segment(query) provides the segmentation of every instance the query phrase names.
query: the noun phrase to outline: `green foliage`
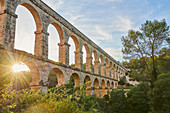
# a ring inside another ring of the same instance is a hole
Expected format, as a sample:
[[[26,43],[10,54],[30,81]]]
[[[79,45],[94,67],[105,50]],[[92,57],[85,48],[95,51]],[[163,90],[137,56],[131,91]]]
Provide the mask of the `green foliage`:
[[[143,61],[140,57],[140,59],[132,59],[128,61],[130,62],[123,62],[123,64],[126,68],[130,69],[129,76],[138,81],[149,81],[150,79],[151,78],[147,77],[147,70],[144,65]],[[157,60],[157,73],[159,74],[163,73],[167,73],[170,69],[170,49],[166,48],[162,48],[159,53],[159,56],[155,56],[155,57]],[[151,58],[147,57],[148,58],[145,58],[147,62],[149,68],[153,67],[152,66],[151,64],[152,64]]]
[[[147,82],[143,82],[137,85],[138,86],[131,87],[131,89],[127,94],[128,98],[129,108],[131,112],[132,113],[136,113],[137,110],[138,112],[139,113],[145,113],[149,112],[150,108],[149,110],[149,103],[148,105],[149,100],[148,96],[148,92],[150,88],[148,83]]]
[[[31,112],[31,109],[38,112],[43,111],[62,113],[83,113],[87,112],[91,113],[92,112],[97,113],[99,112],[99,108],[97,100],[97,97],[90,96],[86,96],[85,93],[87,86],[85,85],[89,83],[88,82],[80,87],[74,87],[74,83],[70,80],[68,84],[60,86],[61,87],[55,88],[51,88],[46,92],[36,92],[33,90],[28,89],[17,91],[13,90],[9,90],[9,88],[6,88],[2,90],[0,90],[0,113],[17,112]],[[42,108],[41,110],[43,104],[44,106],[43,110]]]
[[[170,86],[169,88],[170,84],[170,72],[167,73],[159,75],[158,80],[154,83],[154,87],[150,92],[150,100],[151,98],[150,104],[152,111],[152,112],[157,113],[169,113],[170,111]]]
[[[78,102],[80,103],[78,104],[82,107],[80,108],[84,108],[82,109],[87,112],[87,111],[90,112],[96,113],[99,112],[99,108],[100,109],[98,101],[97,102],[98,98],[95,96],[83,96],[85,97],[81,97]]]
[[[106,95],[102,98],[100,98],[97,100],[99,104],[100,108],[99,107],[100,111],[101,111],[105,113],[108,113],[109,111],[108,107],[109,108],[108,100],[109,102],[109,95]]]
[[[75,67],[75,64],[72,64],[69,66],[74,67]]]
[[[119,84],[121,85],[125,85],[126,81],[126,77],[124,76],[120,78]]]
[[[84,63],[83,66],[83,70],[86,70],[86,63]]]
[[[157,58],[159,60],[157,62],[159,63],[157,63],[159,74],[163,73],[167,73],[170,69],[170,49],[168,48],[162,48],[164,49],[160,50],[159,55]]]
[[[127,100],[125,96],[125,92],[122,90],[113,90],[110,94],[110,98],[108,104],[109,102],[109,108],[108,113],[128,113],[127,106]]]
[[[56,77],[56,72],[53,70],[52,69],[49,75],[49,79],[48,77],[49,84],[48,88],[56,87],[57,83],[58,85],[57,75]]]
[[[124,54],[124,58],[128,59],[137,58],[141,58],[143,62],[144,66],[142,67],[146,68],[147,76],[151,78],[151,85],[153,88],[153,82],[157,80],[157,74],[158,76],[157,67],[157,58],[154,58],[159,55],[160,48],[161,50],[163,46],[163,45],[169,43],[167,42],[169,39],[169,27],[166,22],[164,18],[162,21],[156,21],[158,20],[151,21],[147,21],[143,24],[141,26],[139,31],[130,30],[128,33],[128,36],[122,37],[122,43],[124,47],[122,50],[123,54]],[[152,60],[149,62],[147,62],[148,57],[149,58]]]

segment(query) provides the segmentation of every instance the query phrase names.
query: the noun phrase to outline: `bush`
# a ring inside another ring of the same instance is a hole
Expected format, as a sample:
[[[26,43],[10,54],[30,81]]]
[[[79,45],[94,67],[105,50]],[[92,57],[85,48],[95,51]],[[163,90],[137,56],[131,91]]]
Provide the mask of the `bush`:
[[[150,88],[149,89],[149,84],[147,82],[143,82],[137,85],[138,86],[131,87],[131,90],[127,93],[129,106],[129,111],[130,109],[131,113],[136,113],[137,110],[138,112],[139,113],[146,113],[150,111],[148,101],[149,103],[148,92]]]
[[[109,109],[108,113],[127,113],[128,112],[127,109],[127,100],[125,96],[125,92],[122,90],[113,90],[110,94],[109,105]]]
[[[162,74],[158,76],[158,80],[154,83],[154,87],[150,92],[150,97],[151,101],[150,102],[150,106],[153,112],[156,113],[170,113],[170,72],[167,73],[163,74]]]
[[[17,112],[24,112],[28,113],[32,112],[31,110],[37,111],[38,112],[43,111],[41,112],[45,111],[53,113],[53,112],[62,113],[77,113],[92,112],[96,113],[99,112],[99,107],[97,99],[97,97],[90,96],[86,96],[84,92],[85,92],[86,88],[86,84],[81,86],[82,87],[67,87],[72,83],[70,83],[61,86],[57,88],[52,88],[50,89],[46,92],[35,92],[34,90],[28,89],[17,91],[6,88],[2,90],[0,90],[0,113]],[[44,108],[43,106],[44,104]]]
[[[119,85],[125,85],[126,81],[126,77],[124,76],[120,78]]]

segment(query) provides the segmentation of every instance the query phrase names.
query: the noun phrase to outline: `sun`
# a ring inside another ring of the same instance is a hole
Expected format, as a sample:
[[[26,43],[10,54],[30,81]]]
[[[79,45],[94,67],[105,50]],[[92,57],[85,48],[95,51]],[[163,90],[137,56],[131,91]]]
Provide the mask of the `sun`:
[[[30,70],[27,65],[23,64],[25,63],[20,62],[20,63],[15,64],[12,66],[13,72],[17,72],[26,71],[30,72]]]

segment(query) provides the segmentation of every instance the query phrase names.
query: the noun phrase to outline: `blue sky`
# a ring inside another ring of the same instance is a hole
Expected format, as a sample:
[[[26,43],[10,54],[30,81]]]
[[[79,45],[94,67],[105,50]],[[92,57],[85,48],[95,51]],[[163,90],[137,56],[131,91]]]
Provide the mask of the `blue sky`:
[[[169,26],[170,24],[170,0],[42,0],[77,28],[92,40],[96,43],[113,57],[117,60],[121,61],[123,60],[121,50],[122,46],[121,42],[121,38],[122,36],[126,36],[128,32],[128,30],[133,29],[138,30],[138,29],[142,23],[143,23],[147,20],[155,20],[153,19],[161,20],[165,18]],[[18,12],[19,17],[24,17],[21,13],[23,10],[22,11],[18,9],[17,14]],[[52,54],[54,53],[52,51],[50,56],[54,59],[56,58],[56,54]],[[18,46],[16,46],[16,48],[20,48],[18,42]],[[19,24],[17,29],[21,28]],[[28,51],[32,52],[28,49],[31,47],[27,47]],[[55,46],[55,44],[51,44],[51,46]],[[52,30],[52,27],[48,28]],[[19,41],[22,38],[18,38]],[[18,37],[20,36],[18,32]],[[22,21],[20,20],[18,19],[18,21]],[[74,50],[74,48],[70,50]],[[50,47],[53,48],[55,47]]]

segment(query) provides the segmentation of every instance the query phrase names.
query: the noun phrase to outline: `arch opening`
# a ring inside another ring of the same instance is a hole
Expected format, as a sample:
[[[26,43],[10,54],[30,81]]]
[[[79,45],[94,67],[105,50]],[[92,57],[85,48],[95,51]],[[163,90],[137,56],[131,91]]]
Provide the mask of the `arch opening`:
[[[100,55],[100,63],[101,75],[104,76],[105,76],[105,74],[104,69],[105,71],[104,63],[104,59],[102,55]]]
[[[78,39],[74,36],[70,36],[68,42],[70,45],[69,60],[69,65],[73,67],[80,68],[81,68],[81,66],[80,61],[81,63],[80,54],[80,47]]]
[[[106,81],[102,80],[101,85],[102,89],[105,89],[105,82]]]
[[[61,84],[65,84],[65,80],[63,72],[59,69],[58,68],[54,68],[50,71],[48,79],[49,84],[48,88],[57,87],[63,85]]]
[[[90,50],[87,44],[84,44],[83,47],[82,51],[83,49],[83,64],[84,70],[91,72],[91,59]]]
[[[78,86],[80,86],[80,78],[78,74],[77,73],[73,73],[70,78],[72,82],[73,82],[75,87]]]
[[[114,77],[116,80],[116,65],[114,63]]]
[[[83,70],[86,70],[86,61],[87,53],[85,48],[83,44],[82,50],[83,54]]]
[[[113,65],[111,61],[110,63],[110,77],[113,78],[113,71],[114,73],[113,69]]]
[[[16,59],[17,58],[15,55],[14,59],[15,57],[16,61],[17,62],[13,64],[13,69],[14,73],[12,74],[14,74],[13,78],[14,76],[13,80],[14,78],[13,87],[14,89],[19,90],[24,89],[30,87],[35,90],[38,91],[40,88],[41,87],[39,83],[40,81],[40,74],[38,69],[36,65],[30,61],[29,61],[26,59]]]
[[[99,80],[96,78],[94,81],[94,89],[96,96],[100,97],[98,96],[100,96],[99,85]]]
[[[99,74],[99,61],[98,56],[96,51],[95,50],[93,51],[94,57],[94,72],[95,74]]]
[[[59,44],[61,39],[60,38],[61,33],[58,32],[62,32],[58,25],[54,23],[51,23],[48,27],[48,31],[49,35],[48,40],[48,46],[49,44],[48,49],[48,57],[50,60],[57,61],[58,63],[59,59],[59,49],[58,42]]]
[[[84,80],[84,83],[89,82],[90,82],[90,83],[87,84],[86,94],[89,95],[91,95],[91,92],[92,88],[91,90],[91,80],[89,76],[87,74]]]
[[[96,78],[94,81],[94,88],[97,89],[99,88],[99,80]]]
[[[14,48],[17,49],[25,51],[29,53],[30,53],[34,54],[35,52],[35,39],[40,36],[34,34],[41,33],[42,27],[41,21],[40,17],[38,13],[34,8],[34,7],[26,3],[21,3],[16,9],[16,14],[17,14],[19,18],[16,21],[16,30],[15,37]]]
[[[106,60],[106,77],[110,77],[109,74],[109,62],[107,58],[106,58],[105,62]]]
[[[89,76],[87,74],[84,80],[84,83],[89,82],[90,82],[90,83],[87,84],[87,88],[91,88],[91,84],[91,80]]]
[[[107,87],[109,91],[110,89],[110,83],[111,82],[107,81]]]
[[[102,91],[102,96],[106,95],[107,93],[106,89],[104,88],[106,88],[105,83],[106,82],[102,79],[101,83]]]

